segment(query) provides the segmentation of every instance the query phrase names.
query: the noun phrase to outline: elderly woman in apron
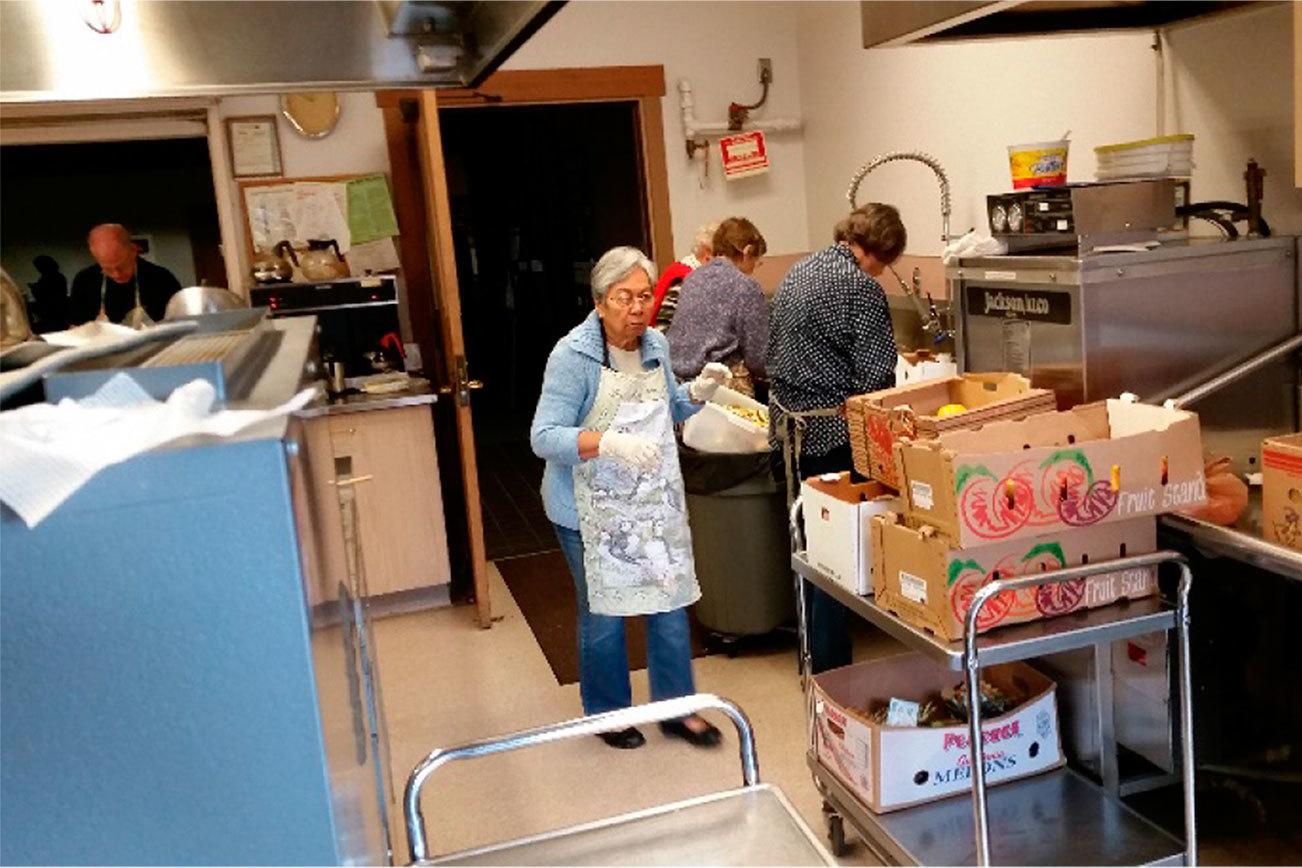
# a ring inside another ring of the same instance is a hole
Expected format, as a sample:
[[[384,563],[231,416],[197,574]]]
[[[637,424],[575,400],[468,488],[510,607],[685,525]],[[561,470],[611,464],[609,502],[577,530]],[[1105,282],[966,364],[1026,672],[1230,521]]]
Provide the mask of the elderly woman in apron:
[[[591,284],[595,310],[556,345],[549,358],[531,433],[532,448],[546,463],[541,495],[574,579],[577,597],[581,696],[585,713],[591,715],[631,705],[631,690],[624,634],[624,618],[641,615],[645,619],[651,700],[660,700],[694,693],[686,607],[699,598],[673,426],[694,414],[730,375],[723,365],[708,366],[694,381],[678,386],[671,372],[666,338],[649,327],[655,269],[639,249],[619,246],[605,253],[592,269]],[[720,731],[696,715],[661,724],[662,731],[701,747],[720,744]],[[600,735],[613,748],[637,748],[646,742],[640,731],[630,728]]]

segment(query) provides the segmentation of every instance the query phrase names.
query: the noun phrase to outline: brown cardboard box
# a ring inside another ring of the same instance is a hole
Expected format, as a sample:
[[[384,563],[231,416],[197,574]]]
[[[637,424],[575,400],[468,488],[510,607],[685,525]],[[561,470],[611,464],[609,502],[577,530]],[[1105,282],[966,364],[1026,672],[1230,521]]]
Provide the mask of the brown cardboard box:
[[[1154,551],[1156,547],[1156,519],[1149,517],[962,549],[926,526],[913,528],[898,514],[889,514],[872,519],[874,562],[873,573],[876,603],[905,621],[954,642],[963,639],[964,621],[976,589],[998,576],[1005,578]],[[1152,596],[1157,590],[1155,567],[1103,574],[1066,583],[1052,584],[999,593],[984,605],[977,623],[979,633],[998,626],[1020,623],[1110,604],[1120,599]]]
[[[878,482],[853,483],[849,470],[838,474],[829,474],[805,480],[801,486],[806,544],[806,554],[811,564],[835,581],[859,595],[872,594],[872,554],[870,517],[901,508],[896,494]]]
[[[918,654],[904,654],[831,670],[814,676],[815,736],[817,758],[867,806],[879,814],[954,795],[971,796],[968,726],[914,727],[889,726],[873,722],[865,711],[871,702],[897,698],[921,703],[962,681],[962,673],[945,670]],[[1064,764],[1054,682],[1022,662],[991,666],[982,670],[982,678],[1020,702],[1009,714],[982,720],[983,757],[989,786],[1048,771]]]
[[[1000,372],[967,374],[947,377],[892,388],[850,398],[845,406],[855,468],[861,474],[898,489],[899,483],[893,455],[893,444],[902,439],[931,439],[942,432],[978,426],[1002,419],[1016,419],[1055,409],[1055,399],[1052,391],[1032,388],[1029,380],[1017,374]],[[939,409],[950,404],[962,404],[966,411],[942,417],[935,415]]]
[[[1299,522],[1299,515],[1302,510],[1302,433],[1269,438],[1263,442],[1261,459],[1262,475],[1262,534],[1265,539],[1302,551],[1302,527]]]
[[[974,429],[942,433],[934,440],[900,443],[894,447],[905,511],[914,524],[929,524],[964,548],[1196,507],[1207,501],[1199,421],[1195,413],[1112,399],[1015,421],[1001,421]]]

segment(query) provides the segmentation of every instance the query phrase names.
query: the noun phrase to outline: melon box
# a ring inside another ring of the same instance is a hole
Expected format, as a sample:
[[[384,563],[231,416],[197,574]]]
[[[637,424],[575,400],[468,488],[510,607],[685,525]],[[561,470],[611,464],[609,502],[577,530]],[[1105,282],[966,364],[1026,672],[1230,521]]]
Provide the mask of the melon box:
[[[868,704],[897,698],[920,703],[960,680],[963,674],[943,669],[919,654],[904,654],[830,670],[813,677],[815,742],[818,760],[872,811],[886,812],[954,795],[970,796],[972,787],[968,726],[892,726],[874,721],[866,711]],[[982,719],[983,753],[987,784],[995,785],[1058,768],[1065,762],[1060,739],[1055,683],[1025,663],[1017,662],[984,667],[981,680],[998,688],[1016,704],[1008,713]]]

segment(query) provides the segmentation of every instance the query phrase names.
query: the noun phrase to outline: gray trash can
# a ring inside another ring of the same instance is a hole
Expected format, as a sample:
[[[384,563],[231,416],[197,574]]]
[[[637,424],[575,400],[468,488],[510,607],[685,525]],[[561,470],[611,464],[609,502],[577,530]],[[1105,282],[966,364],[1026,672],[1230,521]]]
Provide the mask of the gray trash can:
[[[764,453],[739,455],[704,453],[680,444],[680,461],[683,474],[696,571],[702,595],[695,607],[696,619],[725,640],[771,632],[794,617],[794,594],[784,492],[772,476],[770,454]]]

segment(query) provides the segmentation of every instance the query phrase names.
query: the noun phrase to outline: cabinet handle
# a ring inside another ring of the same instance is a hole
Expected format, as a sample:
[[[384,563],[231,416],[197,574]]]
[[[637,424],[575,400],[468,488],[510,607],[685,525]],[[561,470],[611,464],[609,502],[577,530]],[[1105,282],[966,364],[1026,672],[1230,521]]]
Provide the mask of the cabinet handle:
[[[365,474],[346,478],[333,480],[333,483],[339,487],[345,487],[373,480],[373,474]]]

